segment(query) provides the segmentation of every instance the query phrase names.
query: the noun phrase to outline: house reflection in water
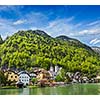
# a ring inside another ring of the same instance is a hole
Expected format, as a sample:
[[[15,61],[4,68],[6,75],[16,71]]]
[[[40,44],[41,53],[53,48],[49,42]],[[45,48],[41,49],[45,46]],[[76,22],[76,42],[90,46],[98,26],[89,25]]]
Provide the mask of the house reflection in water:
[[[19,94],[22,95],[29,95],[30,93],[29,92],[29,88],[23,88],[21,93]]]

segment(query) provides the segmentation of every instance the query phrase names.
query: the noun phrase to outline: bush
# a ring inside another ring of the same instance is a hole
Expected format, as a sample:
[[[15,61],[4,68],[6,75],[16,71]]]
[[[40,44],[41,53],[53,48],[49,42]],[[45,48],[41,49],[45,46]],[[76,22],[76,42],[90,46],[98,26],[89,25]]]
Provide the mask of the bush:
[[[55,79],[55,81],[60,82],[60,81],[64,81],[64,77],[63,79],[60,75],[57,75]]]
[[[34,85],[37,81],[37,79],[36,78],[32,78],[32,82]]]

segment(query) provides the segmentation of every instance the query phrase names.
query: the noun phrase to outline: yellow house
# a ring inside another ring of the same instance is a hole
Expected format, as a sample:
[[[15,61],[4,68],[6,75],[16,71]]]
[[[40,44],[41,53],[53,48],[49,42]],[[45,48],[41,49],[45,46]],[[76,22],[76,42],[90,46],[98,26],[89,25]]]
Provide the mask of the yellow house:
[[[43,73],[39,73],[41,74],[38,74],[36,78],[39,80],[42,80],[44,77]]]
[[[50,79],[50,77],[51,77],[49,72],[45,70],[42,71],[38,74],[36,78],[39,80],[46,79]]]
[[[18,74],[13,71],[9,70],[7,71],[4,72],[4,73],[8,78],[9,81],[16,82],[20,79],[19,78]]]

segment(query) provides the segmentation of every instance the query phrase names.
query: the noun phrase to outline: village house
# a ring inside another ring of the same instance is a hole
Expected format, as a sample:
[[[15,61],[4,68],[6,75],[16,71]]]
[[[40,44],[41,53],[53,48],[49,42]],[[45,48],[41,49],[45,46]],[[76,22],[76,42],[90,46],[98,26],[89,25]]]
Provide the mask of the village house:
[[[51,77],[49,72],[43,69],[44,70],[40,70],[42,71],[37,75],[36,79],[37,77],[37,82],[39,83],[36,83],[40,86],[44,86],[52,84],[50,82]]]
[[[19,81],[23,83],[26,87],[27,84],[28,86],[30,82],[30,77],[29,73],[25,71],[22,71],[18,73],[19,77]]]
[[[46,79],[50,79],[50,77],[51,77],[49,72],[45,70],[42,70],[37,76],[36,78],[40,80],[41,80],[45,78]]]
[[[98,83],[100,82],[100,75],[97,75],[95,78],[95,82]]]
[[[4,76],[5,74],[8,78],[8,81],[15,82],[17,82],[19,80],[19,76],[18,75],[15,71],[9,70],[8,70],[4,72]]]

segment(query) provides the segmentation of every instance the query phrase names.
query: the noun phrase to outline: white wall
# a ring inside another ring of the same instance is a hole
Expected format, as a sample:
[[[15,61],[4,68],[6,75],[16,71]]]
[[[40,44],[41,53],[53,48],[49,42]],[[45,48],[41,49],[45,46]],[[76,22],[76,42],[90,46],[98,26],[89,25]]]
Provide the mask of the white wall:
[[[23,83],[25,84],[23,85],[29,84],[30,78],[28,74],[22,73],[24,74],[20,74],[19,76],[19,80]]]

